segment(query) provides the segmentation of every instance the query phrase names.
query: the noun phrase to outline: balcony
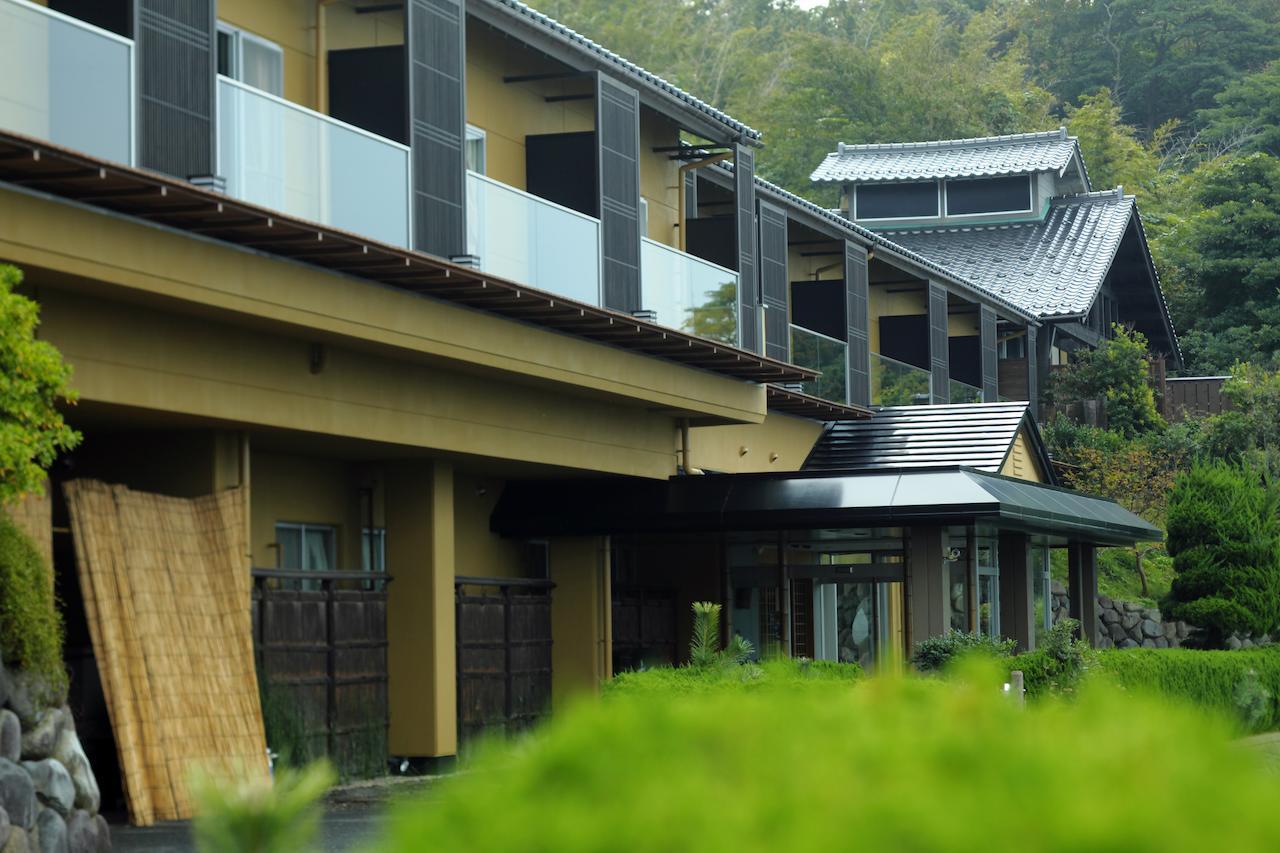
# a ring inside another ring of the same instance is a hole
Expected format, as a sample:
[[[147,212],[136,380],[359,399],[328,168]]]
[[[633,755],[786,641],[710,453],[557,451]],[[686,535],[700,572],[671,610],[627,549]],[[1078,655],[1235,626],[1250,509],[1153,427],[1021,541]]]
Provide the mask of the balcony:
[[[738,344],[737,314],[738,273],[644,237],[641,246],[642,309],[654,312],[659,324],[731,345]]]
[[[601,305],[600,221],[474,172],[467,172],[467,225],[468,253],[478,258],[479,268],[488,273],[596,306]]]
[[[892,359],[873,352],[870,356],[871,378],[871,404],[882,406],[899,406],[928,405],[932,399],[932,375],[928,370]]]
[[[797,365],[820,371],[821,375],[802,384],[803,393],[844,404],[847,400],[846,366],[847,362],[847,343],[793,324],[790,326],[791,336],[791,362]]]
[[[983,402],[983,393],[982,389],[954,379],[949,379],[949,402],[955,404],[979,403]]]
[[[134,161],[134,134],[133,41],[23,0],[0,0],[0,127],[130,166]]]
[[[399,246],[410,245],[410,153],[408,147],[222,76],[218,77],[218,173],[225,178],[227,195],[281,212]]]

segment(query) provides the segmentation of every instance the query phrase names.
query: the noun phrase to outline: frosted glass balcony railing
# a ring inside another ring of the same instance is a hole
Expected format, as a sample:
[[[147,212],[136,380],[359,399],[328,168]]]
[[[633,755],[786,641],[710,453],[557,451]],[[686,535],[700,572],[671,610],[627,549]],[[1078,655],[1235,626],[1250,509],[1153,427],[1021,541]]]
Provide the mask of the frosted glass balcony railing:
[[[408,147],[222,76],[218,77],[218,174],[225,178],[228,196],[390,244],[408,246],[410,230],[410,155]]]
[[[928,370],[898,361],[874,352],[870,354],[871,378],[871,404],[882,406],[928,405],[932,398],[932,376]]]
[[[738,343],[737,316],[738,276],[736,272],[644,237],[641,247],[642,290],[641,308],[655,312],[658,324],[733,345]]]
[[[601,305],[600,224],[598,220],[473,172],[466,176],[468,253],[478,258],[480,270],[596,306]]]
[[[840,340],[823,335],[793,324],[791,328],[791,362],[797,365],[820,371],[821,375],[817,378],[803,383],[803,391],[808,394],[838,403],[845,403],[847,399],[846,384],[847,344]]]
[[[982,389],[954,379],[949,379],[949,403],[979,403],[983,401],[983,393]]]
[[[0,0],[0,127],[45,140],[101,158],[132,165],[134,144],[133,43],[129,40],[76,19],[21,0]]]

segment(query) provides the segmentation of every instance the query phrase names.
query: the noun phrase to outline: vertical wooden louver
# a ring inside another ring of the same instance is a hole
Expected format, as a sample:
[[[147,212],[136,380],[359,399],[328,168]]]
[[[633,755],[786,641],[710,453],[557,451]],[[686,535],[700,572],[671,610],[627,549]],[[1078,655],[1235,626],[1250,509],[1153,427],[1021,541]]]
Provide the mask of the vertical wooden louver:
[[[865,248],[851,241],[845,241],[844,268],[846,294],[847,336],[848,347],[847,386],[848,397],[847,402],[854,405],[870,405],[869,295],[869,282],[867,253]]]
[[[759,353],[763,351],[758,317],[759,287],[757,267],[757,236],[753,149],[736,143],[733,147],[735,170],[735,235],[739,277],[739,324],[740,346],[749,351]]]
[[[460,0],[409,0],[406,6],[408,131],[413,163],[413,248],[443,257],[466,254],[465,127],[465,9]]]
[[[784,209],[760,200],[759,205],[759,271],[761,286],[761,304],[764,315],[765,338],[763,351],[766,356],[784,361],[790,361],[788,296],[789,286],[787,250],[787,217]]]
[[[605,307],[628,313],[641,309],[639,150],[639,96],[636,90],[618,83],[597,72],[596,134],[599,177],[603,295]]]
[[[215,15],[213,0],[135,0],[138,147],[138,163],[143,167],[181,178],[213,175],[216,169],[215,140],[216,69],[214,45]]]
[[[999,395],[999,376],[997,338],[997,318],[994,309],[984,304],[980,308],[980,337],[983,402],[997,402]]]
[[[1038,328],[1028,325],[1026,329],[1026,383],[1027,399],[1031,404],[1031,410],[1037,417],[1039,416],[1038,403],[1039,392],[1038,373],[1042,362],[1039,355],[1038,338]]]
[[[928,287],[928,313],[930,362],[932,377],[932,402],[936,404],[949,402],[949,336],[948,311],[948,293],[944,285],[930,280]]]

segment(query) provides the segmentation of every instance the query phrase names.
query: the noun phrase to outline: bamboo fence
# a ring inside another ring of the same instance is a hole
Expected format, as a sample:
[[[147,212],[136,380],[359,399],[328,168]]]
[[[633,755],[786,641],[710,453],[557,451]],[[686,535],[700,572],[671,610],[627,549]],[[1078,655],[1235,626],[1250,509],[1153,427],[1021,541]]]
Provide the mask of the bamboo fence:
[[[130,820],[137,825],[191,817],[194,809],[186,785],[193,769],[230,778],[258,777],[267,772],[265,738],[254,663],[250,604],[251,578],[245,555],[243,503],[237,489],[194,499],[159,496],[86,479],[65,484],[85,609],[119,757]]]

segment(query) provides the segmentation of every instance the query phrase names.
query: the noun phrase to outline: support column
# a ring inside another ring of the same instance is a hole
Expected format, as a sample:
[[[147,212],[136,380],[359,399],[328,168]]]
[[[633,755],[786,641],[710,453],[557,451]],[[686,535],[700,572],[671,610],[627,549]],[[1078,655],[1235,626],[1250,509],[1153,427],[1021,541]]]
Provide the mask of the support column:
[[[385,489],[387,536],[387,567],[394,580],[389,591],[387,616],[390,723],[389,754],[413,757],[439,757],[457,754],[455,562],[453,471],[450,462],[401,462],[388,467]]]
[[[574,697],[583,693],[597,691],[602,683],[612,675],[612,643],[609,541],[608,537],[574,537],[551,540],[549,548],[550,578],[556,585],[552,592],[551,618],[552,640],[552,710],[557,713]]]
[[[1002,635],[1016,641],[1018,652],[1033,650],[1035,646],[1034,615],[1034,583],[1029,556],[1029,537],[1024,533],[1002,532],[999,538],[999,555],[1000,612]]]
[[[1071,542],[1068,547],[1068,575],[1069,617],[1079,621],[1081,636],[1091,645],[1097,647],[1098,636],[1096,546],[1091,543]]]
[[[909,656],[915,644],[930,637],[944,635],[949,629],[948,579],[944,557],[947,544],[947,536],[944,526],[910,527],[906,568],[907,652]]]

